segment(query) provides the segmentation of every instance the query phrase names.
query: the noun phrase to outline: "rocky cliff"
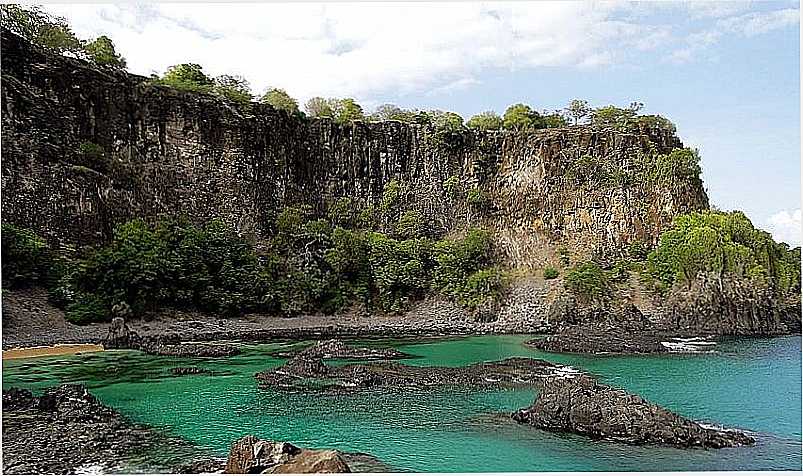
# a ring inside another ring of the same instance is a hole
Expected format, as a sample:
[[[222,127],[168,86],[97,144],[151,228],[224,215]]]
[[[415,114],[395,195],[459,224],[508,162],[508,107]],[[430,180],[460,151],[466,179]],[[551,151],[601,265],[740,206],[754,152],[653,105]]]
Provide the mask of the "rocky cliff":
[[[148,84],[146,78],[125,73],[97,70],[78,60],[42,52],[3,29],[2,36],[2,220],[30,228],[53,241],[85,244],[105,240],[116,223],[135,217],[182,214],[198,222],[219,217],[243,233],[258,237],[270,233],[270,221],[283,206],[305,205],[320,214],[338,197],[349,197],[364,205],[380,206],[384,188],[394,179],[402,187],[402,207],[421,211],[436,232],[447,233],[478,224],[493,228],[511,264],[541,266],[539,251],[557,243],[582,253],[608,254],[635,240],[652,242],[676,214],[709,206],[700,179],[654,181],[649,158],[682,146],[676,136],[663,130],[644,129],[628,133],[579,127],[523,133],[510,132],[441,134],[422,126],[397,122],[355,122],[344,125],[294,117],[265,105],[253,104],[247,111],[231,107],[215,97]],[[86,143],[101,146],[87,152]],[[443,185],[451,178],[456,188]]]

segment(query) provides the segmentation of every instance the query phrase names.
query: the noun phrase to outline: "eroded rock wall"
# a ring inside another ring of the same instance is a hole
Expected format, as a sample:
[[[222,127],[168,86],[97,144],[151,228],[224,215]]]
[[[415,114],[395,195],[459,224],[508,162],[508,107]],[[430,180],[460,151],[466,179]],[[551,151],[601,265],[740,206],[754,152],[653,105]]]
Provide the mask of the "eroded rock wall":
[[[396,122],[335,124],[330,121],[301,119],[256,103],[246,112],[231,107],[216,98],[148,84],[145,78],[118,72],[97,71],[81,61],[40,52],[7,31],[2,32],[2,220],[31,228],[53,241],[84,244],[107,240],[115,224],[136,217],[183,214],[198,222],[219,217],[241,232],[259,237],[270,233],[271,220],[284,205],[306,205],[319,215],[340,196],[379,208],[385,186],[393,179],[403,185],[402,208],[421,210],[436,233],[460,232],[470,224],[494,228],[505,255],[512,264],[539,266],[546,260],[541,251],[558,243],[582,253],[611,254],[632,240],[653,241],[675,214],[709,206],[699,179],[656,186],[642,173],[640,160],[646,153],[666,153],[682,145],[675,136],[656,129],[630,133],[571,128],[524,133],[467,133],[443,137],[421,126]],[[594,174],[585,178],[570,174],[580,160],[590,157],[603,168],[630,174],[626,183],[602,181]],[[83,143],[100,144],[105,154],[91,161],[79,151]],[[480,190],[485,202],[479,204],[466,199],[469,189]],[[450,192],[443,183],[456,176],[459,190]]]

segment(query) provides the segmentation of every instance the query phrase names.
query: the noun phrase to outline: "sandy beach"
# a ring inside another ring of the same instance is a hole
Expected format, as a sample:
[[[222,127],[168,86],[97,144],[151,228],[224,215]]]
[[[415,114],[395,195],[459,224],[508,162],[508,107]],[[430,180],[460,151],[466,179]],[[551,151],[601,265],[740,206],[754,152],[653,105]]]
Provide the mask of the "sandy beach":
[[[51,346],[45,346],[22,348],[3,350],[2,355],[3,360],[62,355],[67,355],[85,352],[97,352],[105,350],[102,345],[90,344],[58,344]]]

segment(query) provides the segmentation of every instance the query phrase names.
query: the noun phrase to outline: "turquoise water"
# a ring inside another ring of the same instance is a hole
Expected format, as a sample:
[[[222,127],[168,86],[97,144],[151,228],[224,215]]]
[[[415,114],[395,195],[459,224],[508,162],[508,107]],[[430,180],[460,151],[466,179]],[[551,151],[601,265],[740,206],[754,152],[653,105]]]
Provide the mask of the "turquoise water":
[[[192,441],[216,455],[225,456],[232,441],[247,433],[311,447],[334,447],[342,450],[370,453],[399,471],[429,471],[444,472],[630,470],[638,471],[703,470],[801,470],[801,337],[728,340],[718,346],[718,353],[699,355],[586,357],[543,353],[520,345],[528,336],[480,336],[468,338],[408,341],[360,341],[373,345],[392,345],[415,356],[406,364],[459,366],[514,356],[536,357],[563,363],[590,371],[608,383],[628,389],[688,417],[753,431],[759,443],[754,447],[717,450],[686,450],[652,447],[633,447],[610,442],[593,442],[578,436],[553,434],[515,424],[500,414],[532,404],[534,390],[467,391],[453,388],[430,392],[390,392],[343,396],[317,396],[279,393],[258,388],[252,374],[284,362],[266,354],[288,345],[284,343],[244,346],[244,354],[226,359],[186,359],[148,356],[137,352],[119,351],[3,362],[3,386],[20,386],[36,390],[59,383],[85,383],[100,399],[136,421],[153,425]],[[194,365],[214,371],[213,375],[171,377],[169,367]]]

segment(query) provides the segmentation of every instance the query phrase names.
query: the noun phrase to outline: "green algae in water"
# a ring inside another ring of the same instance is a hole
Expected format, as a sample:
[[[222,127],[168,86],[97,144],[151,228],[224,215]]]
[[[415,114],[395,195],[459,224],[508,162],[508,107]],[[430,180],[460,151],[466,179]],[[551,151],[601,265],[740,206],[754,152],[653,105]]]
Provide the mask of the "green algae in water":
[[[801,384],[800,337],[726,340],[713,355],[615,356],[596,357],[548,354],[521,345],[529,336],[481,336],[453,339],[359,341],[376,345],[391,345],[416,357],[403,361],[410,365],[460,366],[514,356],[543,358],[585,369],[610,384],[620,386],[694,419],[755,431],[758,443],[755,447],[714,450],[686,450],[652,447],[633,447],[610,442],[594,442],[578,436],[553,434],[512,423],[506,414],[531,403],[536,391],[524,389],[476,392],[458,388],[423,391],[366,392],[355,395],[315,395],[259,390],[252,374],[285,362],[267,354],[283,347],[282,343],[246,346],[242,355],[224,359],[187,359],[149,356],[136,352],[120,351],[4,362],[3,386],[16,385],[36,390],[59,383],[84,383],[102,400],[138,422],[150,424],[194,442],[214,455],[224,456],[233,440],[249,433],[311,447],[330,447],[372,454],[399,471],[471,472],[475,471],[692,470],[801,470]],[[171,376],[170,367],[195,366],[211,370],[211,375]]]

